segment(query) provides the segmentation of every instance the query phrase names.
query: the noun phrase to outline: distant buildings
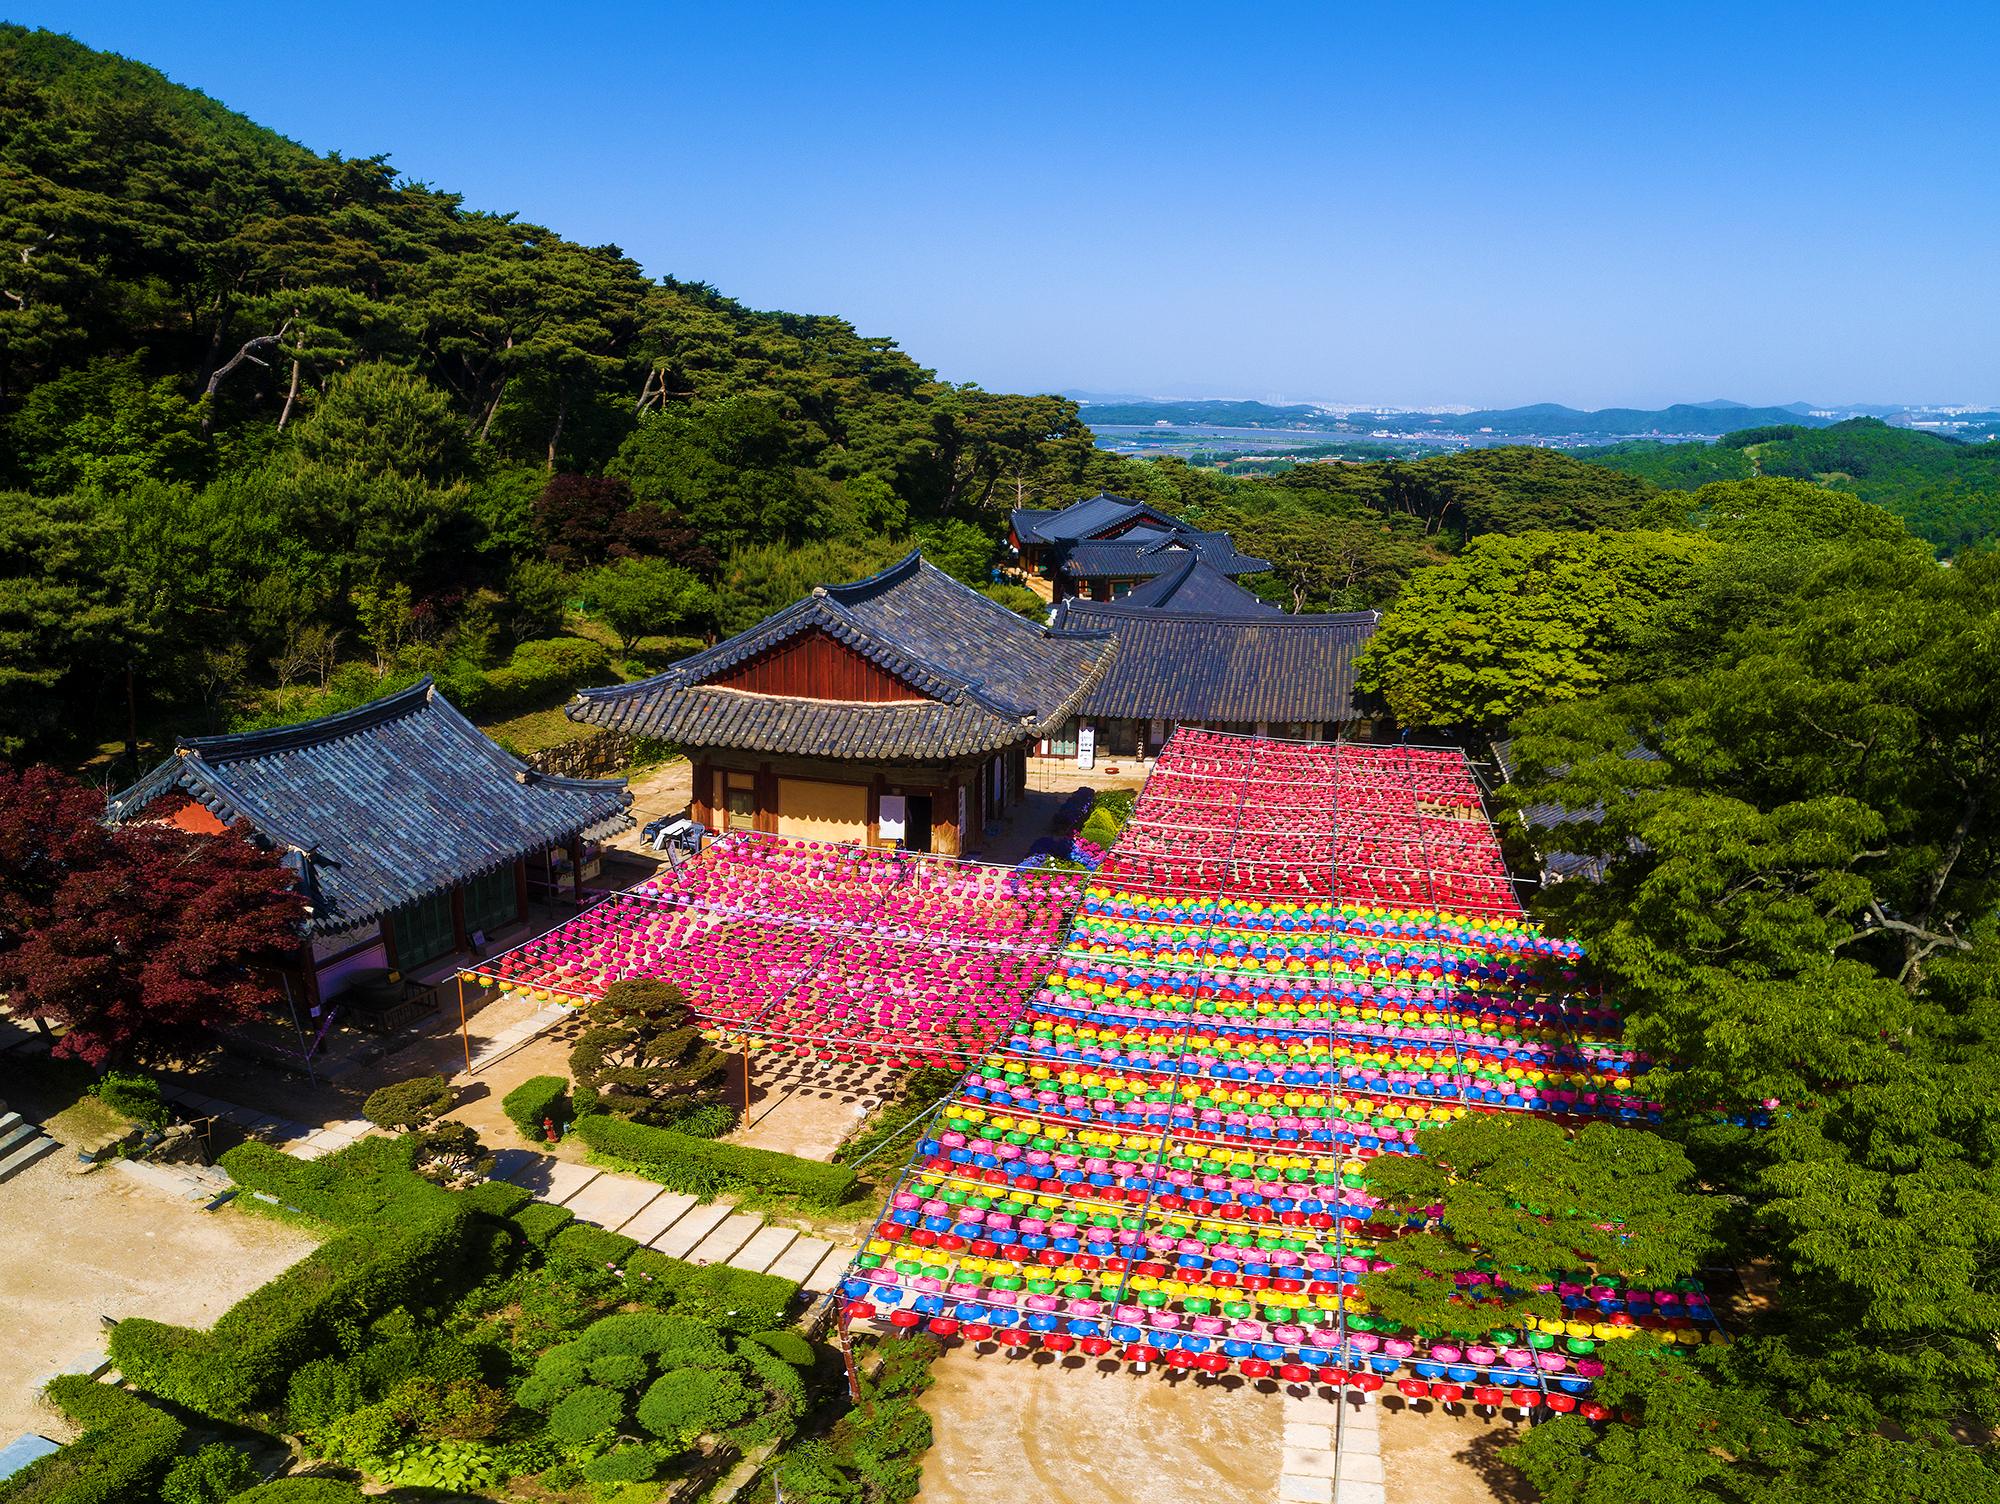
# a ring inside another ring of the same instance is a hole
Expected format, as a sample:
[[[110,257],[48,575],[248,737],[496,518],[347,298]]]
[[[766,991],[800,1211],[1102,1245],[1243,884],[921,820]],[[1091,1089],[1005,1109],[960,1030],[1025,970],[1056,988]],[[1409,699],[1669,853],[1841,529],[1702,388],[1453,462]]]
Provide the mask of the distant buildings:
[[[1270,570],[1270,562],[1239,554],[1226,533],[1199,530],[1142,502],[1103,493],[1058,510],[1016,508],[1010,515],[1009,542],[1025,575],[1045,583],[1055,602],[1078,596],[1105,602],[1126,594],[1139,583],[1174,571],[1193,557],[1228,578]]]

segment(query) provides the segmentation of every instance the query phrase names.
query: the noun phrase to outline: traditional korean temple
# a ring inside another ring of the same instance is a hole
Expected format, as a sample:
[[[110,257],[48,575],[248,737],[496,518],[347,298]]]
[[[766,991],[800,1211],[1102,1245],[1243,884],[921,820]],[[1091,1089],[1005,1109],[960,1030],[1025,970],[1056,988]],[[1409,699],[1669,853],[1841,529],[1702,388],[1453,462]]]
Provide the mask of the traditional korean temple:
[[[1310,740],[1370,734],[1353,705],[1357,658],[1377,627],[1379,612],[1287,615],[1254,598],[1220,574],[1195,564],[1172,576],[1163,576],[1111,603],[1071,599],[1056,608],[1057,631],[1113,635],[1119,648],[1107,672],[1092,685],[1071,717],[1042,744],[1043,755],[1073,756],[1087,727],[1097,755],[1142,758],[1160,749],[1178,725]]]
[[[892,567],[854,583],[823,586],[764,621],[641,682],[584,691],[567,709],[574,720],[666,740],[684,749],[694,765],[692,817],[712,829],[755,829],[803,839],[825,839],[964,855],[981,850],[986,829],[1023,795],[1028,749],[1069,718],[1112,661],[1112,639],[1088,629],[1058,633],[1025,619],[938,570],[913,552]]]
[[[242,822],[256,840],[285,854],[308,901],[307,931],[298,977],[313,1004],[361,976],[412,972],[525,920],[532,885],[563,883],[580,900],[588,845],[632,825],[624,780],[580,780],[539,774],[480,732],[428,680],[353,710],[282,728],[180,740],[171,756],[109,803],[111,821],[158,820],[213,834]]]
[[[1175,571],[1194,559],[1227,578],[1270,570],[1270,562],[1239,553],[1226,533],[1201,530],[1142,502],[1102,493],[1057,510],[1018,508],[1011,511],[1009,541],[1022,570],[1032,581],[1045,583],[1053,600],[1081,597],[1099,601],[1114,601],[1144,582]]]

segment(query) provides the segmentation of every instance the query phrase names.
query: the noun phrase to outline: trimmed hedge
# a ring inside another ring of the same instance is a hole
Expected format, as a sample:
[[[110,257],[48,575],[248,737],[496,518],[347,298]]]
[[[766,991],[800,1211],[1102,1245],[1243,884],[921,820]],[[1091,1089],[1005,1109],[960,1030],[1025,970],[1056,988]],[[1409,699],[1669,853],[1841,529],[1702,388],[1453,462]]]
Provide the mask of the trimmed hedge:
[[[459,1202],[475,1213],[496,1218],[511,1219],[534,1202],[532,1194],[524,1189],[504,1181],[488,1180],[458,1193]]]
[[[354,1230],[320,1248],[225,1312],[208,1334],[135,1317],[119,1322],[110,1335],[110,1353],[124,1377],[154,1394],[203,1413],[234,1419],[283,1388],[293,1372],[338,1347],[341,1335],[398,1306],[422,1304],[447,1289],[467,1264],[475,1216],[469,1208],[450,1204],[443,1212],[410,1223]]]
[[[779,1153],[724,1144],[604,1115],[589,1115],[578,1119],[574,1131],[595,1151],[625,1160],[645,1171],[657,1167],[691,1166],[714,1175],[724,1183],[795,1196],[805,1202],[828,1207],[840,1204],[855,1192],[857,1178],[852,1170]]]
[[[313,1161],[300,1160],[259,1141],[250,1140],[220,1155],[218,1162],[245,1190],[264,1193],[313,1216],[346,1228],[384,1221],[407,1222],[439,1213],[454,1203],[453,1194],[421,1178],[412,1167],[417,1146],[414,1137],[366,1137],[335,1153]]]
[[[541,1075],[529,1078],[502,1099],[503,1110],[524,1137],[533,1142],[542,1142],[544,1138],[542,1123],[546,1117],[560,1123],[567,1121],[568,1111],[566,1100],[569,1082],[565,1076]]]
[[[590,1225],[580,1223],[563,1228],[547,1246],[547,1256],[551,1265],[572,1270],[602,1269],[608,1266],[622,1266],[640,1245],[633,1239]]]
[[[85,1430],[76,1441],[0,1484],[0,1499],[7,1504],[155,1504],[160,1483],[185,1441],[185,1428],[173,1417],[120,1388],[73,1373],[51,1381],[45,1390],[48,1399]]]
[[[722,1265],[696,1265],[641,1247],[628,1256],[623,1264],[628,1274],[647,1279],[670,1292],[674,1308],[701,1319],[720,1330],[742,1335],[782,1327],[799,1290],[797,1282]]]
[[[513,1213],[511,1219],[529,1243],[537,1247],[546,1248],[554,1238],[574,1221],[574,1214],[563,1208],[545,1203],[534,1202]]]

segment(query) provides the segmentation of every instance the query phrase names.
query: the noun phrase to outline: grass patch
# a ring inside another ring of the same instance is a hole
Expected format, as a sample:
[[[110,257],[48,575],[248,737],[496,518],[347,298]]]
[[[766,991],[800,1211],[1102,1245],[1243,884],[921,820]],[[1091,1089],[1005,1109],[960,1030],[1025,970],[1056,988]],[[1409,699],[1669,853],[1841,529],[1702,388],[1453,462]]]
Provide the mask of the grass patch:
[[[43,1121],[43,1126],[50,1135],[68,1145],[90,1148],[124,1136],[136,1125],[132,1120],[95,1096],[85,1096]]]

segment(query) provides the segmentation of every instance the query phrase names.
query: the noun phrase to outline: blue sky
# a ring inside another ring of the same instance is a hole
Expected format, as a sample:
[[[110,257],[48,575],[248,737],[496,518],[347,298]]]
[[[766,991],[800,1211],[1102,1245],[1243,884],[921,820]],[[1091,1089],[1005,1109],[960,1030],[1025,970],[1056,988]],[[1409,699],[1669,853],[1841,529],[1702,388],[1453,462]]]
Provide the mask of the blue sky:
[[[766,4],[258,3],[15,0],[4,14],[137,58],[316,149],[389,154],[402,171],[589,242],[615,242],[653,271],[706,281],[754,306],[840,314],[955,379],[985,386],[1396,403],[1651,405],[1677,400],[2000,402],[2000,90],[1992,79],[2000,6],[1314,5]]]

